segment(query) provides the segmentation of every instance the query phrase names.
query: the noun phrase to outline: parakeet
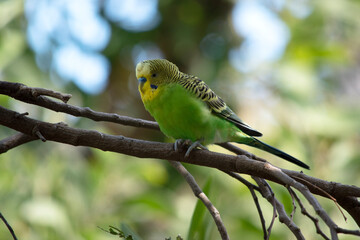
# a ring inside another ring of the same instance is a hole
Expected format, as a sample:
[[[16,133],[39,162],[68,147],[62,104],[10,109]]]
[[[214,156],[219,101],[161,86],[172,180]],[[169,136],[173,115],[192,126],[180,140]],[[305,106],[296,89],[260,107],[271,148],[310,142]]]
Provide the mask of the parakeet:
[[[205,148],[204,145],[227,142],[234,142],[244,144],[261,149],[309,170],[309,166],[295,158],[271,146],[266,144],[255,138],[263,135],[245,123],[227,106],[225,102],[208,87],[205,82],[194,76],[179,71],[178,67],[174,64],[164,59],[156,59],[139,62],[136,67],[136,75],[139,84],[138,87],[143,103],[146,109],[154,118],[158,123],[161,131],[167,136],[176,139],[175,150],[179,141],[184,140],[190,141],[193,143],[188,149],[185,156],[189,156],[190,152],[196,147]]]

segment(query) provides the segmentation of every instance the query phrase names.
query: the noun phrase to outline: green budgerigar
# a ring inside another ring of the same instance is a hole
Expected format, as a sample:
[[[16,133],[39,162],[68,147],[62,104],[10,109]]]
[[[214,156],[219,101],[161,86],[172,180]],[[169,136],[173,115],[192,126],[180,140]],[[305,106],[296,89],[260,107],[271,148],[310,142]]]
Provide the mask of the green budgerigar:
[[[144,105],[146,109],[155,119],[158,123],[162,132],[167,136],[176,139],[175,148],[176,150],[178,142],[187,140],[193,143],[189,148],[186,154],[187,157],[195,147],[205,148],[204,145],[227,142],[235,142],[248,145],[266,151],[309,170],[307,165],[295,158],[273,147],[262,142],[255,138],[263,135],[246,124],[227,106],[225,102],[208,87],[205,82],[194,76],[180,72],[176,65],[164,59],[145,60],[136,65],[136,74],[139,84],[138,88]]]

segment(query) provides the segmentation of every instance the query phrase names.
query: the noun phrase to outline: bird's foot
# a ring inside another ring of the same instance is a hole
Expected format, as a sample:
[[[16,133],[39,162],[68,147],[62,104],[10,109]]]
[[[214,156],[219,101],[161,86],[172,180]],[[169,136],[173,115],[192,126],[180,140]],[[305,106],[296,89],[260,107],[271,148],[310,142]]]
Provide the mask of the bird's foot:
[[[199,148],[204,150],[208,150],[209,149],[200,143],[202,142],[198,141],[192,142],[191,140],[187,139],[177,139],[174,144],[174,150],[177,152],[179,152],[180,148],[180,145],[186,144],[185,145],[189,146],[185,154],[185,158],[189,157],[190,154],[192,150],[196,149],[194,148]]]
[[[179,152],[180,148],[178,148],[182,145],[187,141],[189,140],[179,139],[177,139],[174,144],[174,150],[177,152]]]
[[[188,158],[192,150],[198,147],[199,148],[204,150],[208,150],[208,148],[201,144],[200,141],[194,141],[196,142],[192,143],[188,149],[185,154],[185,158]]]
[[[194,143],[190,140],[188,139],[177,139],[174,144],[174,150],[177,152],[179,152],[182,145],[190,146]]]

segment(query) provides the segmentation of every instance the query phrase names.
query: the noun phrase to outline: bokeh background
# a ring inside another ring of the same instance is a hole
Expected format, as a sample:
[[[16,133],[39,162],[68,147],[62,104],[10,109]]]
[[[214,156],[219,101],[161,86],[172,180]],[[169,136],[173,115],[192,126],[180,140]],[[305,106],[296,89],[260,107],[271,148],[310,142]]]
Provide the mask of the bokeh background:
[[[329,1],[311,0],[208,0],[191,1],[155,0],[0,0],[0,80],[20,82],[33,87],[43,87],[72,94],[71,104],[90,107],[96,111],[111,112],[138,118],[151,119],[144,109],[138,93],[134,69],[137,62],[152,58],[165,58],[177,64],[182,71],[195,75],[206,81],[238,114],[246,122],[264,134],[263,140],[297,157],[311,166],[310,176],[360,186],[360,104],[360,0]],[[195,239],[220,239],[209,214],[197,215],[197,224],[190,225],[196,201],[186,183],[165,161],[142,159],[80,147],[38,141],[14,149],[0,156],[0,210],[12,225],[20,239],[117,239],[97,228],[111,225],[128,227],[143,239],[163,239],[180,235],[187,239],[189,230],[195,234]],[[220,211],[232,239],[262,239],[261,224],[250,194],[244,186],[216,170],[194,166],[187,166],[201,186],[207,185],[210,197]],[[0,96],[1,105],[20,112],[30,112],[30,117],[51,122],[65,122],[74,127],[98,130],[108,133],[149,140],[168,141],[160,132],[76,118],[19,102],[4,96]],[[350,218],[346,223],[332,201],[318,198],[332,218],[342,227],[355,229],[356,225]],[[298,207],[294,218],[308,239],[318,239],[311,221],[302,216]],[[292,239],[291,232],[276,220],[271,239]],[[277,166],[296,170],[300,169],[266,153],[247,148],[246,149],[268,159]],[[272,185],[279,199],[283,201],[288,212],[292,209],[290,196],[284,188]],[[268,225],[272,215],[272,208],[266,201],[260,200]],[[6,227],[0,222],[0,239],[11,239]],[[0,126],[0,137],[5,138],[15,132]],[[342,235],[340,239],[355,239]],[[213,151],[224,151],[213,146]]]

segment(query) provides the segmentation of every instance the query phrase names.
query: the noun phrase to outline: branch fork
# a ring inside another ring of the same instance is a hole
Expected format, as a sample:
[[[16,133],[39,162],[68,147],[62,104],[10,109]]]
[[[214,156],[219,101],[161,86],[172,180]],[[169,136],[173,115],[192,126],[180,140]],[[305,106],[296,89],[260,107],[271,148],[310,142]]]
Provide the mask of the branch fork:
[[[194,178],[183,166],[180,161],[219,169],[244,184],[250,191],[259,214],[265,240],[269,239],[275,219],[279,216],[279,221],[285,224],[292,232],[297,239],[305,239],[300,229],[293,220],[297,203],[301,209],[301,213],[313,221],[316,231],[322,238],[329,239],[319,226],[319,219],[310,215],[302,203],[294,190],[303,195],[313,209],[326,225],[330,232],[331,239],[338,239],[338,233],[360,236],[360,230],[349,230],[338,227],[321,206],[313,194],[328,198],[334,198],[352,217],[360,227],[360,188],[322,180],[306,175],[302,171],[298,172],[277,168],[267,161],[228,143],[218,144],[238,155],[236,156],[229,155],[206,151],[193,151],[188,158],[184,158],[183,151],[174,151],[173,144],[146,141],[119,136],[110,135],[96,131],[72,128],[63,123],[52,124],[27,117],[28,113],[18,113],[0,106],[0,124],[19,132],[0,141],[0,153],[3,153],[22,144],[39,139],[43,141],[53,141],[78,146],[86,146],[143,158],[156,158],[167,160],[186,180],[196,196],[205,204],[212,216],[222,239],[230,239],[218,211],[197,184]],[[159,130],[158,124],[154,122],[123,116],[111,113],[94,112],[91,108],[74,106],[66,103],[72,95],[45,89],[28,87],[22,84],[0,81],[0,93],[24,102],[40,106],[57,112],[61,112],[75,116],[88,118],[97,121],[106,121],[131,126]],[[284,206],[277,198],[267,181],[280,184],[287,188],[292,199],[293,209],[289,216],[286,212]],[[256,194],[256,190],[273,206],[273,216],[267,229]],[[252,176],[255,184],[244,179],[238,174],[246,174]],[[63,102],[55,101],[47,97],[57,98]]]

